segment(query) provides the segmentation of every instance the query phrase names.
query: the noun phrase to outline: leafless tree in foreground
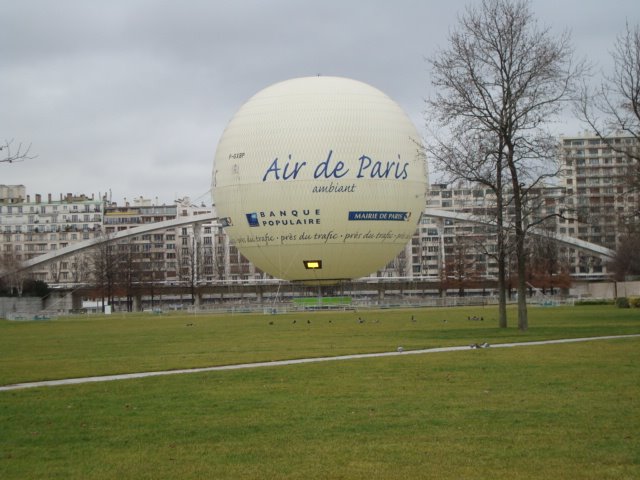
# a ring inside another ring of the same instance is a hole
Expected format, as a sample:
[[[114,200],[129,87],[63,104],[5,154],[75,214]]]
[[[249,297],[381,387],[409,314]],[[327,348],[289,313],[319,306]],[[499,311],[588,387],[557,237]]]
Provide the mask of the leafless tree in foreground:
[[[526,0],[483,0],[480,6],[470,5],[459,18],[457,27],[449,34],[449,47],[438,51],[429,61],[432,68],[432,83],[436,89],[435,97],[427,101],[427,116],[436,123],[440,140],[427,142],[432,158],[452,158],[448,154],[438,155],[440,147],[479,139],[478,152],[467,157],[453,173],[459,178],[472,179],[480,170],[488,175],[485,185],[494,190],[497,200],[497,228],[501,233],[507,209],[513,211],[513,225],[518,276],[518,326],[522,331],[528,328],[526,300],[526,262],[525,239],[527,232],[524,215],[524,203],[529,190],[536,187],[550,174],[547,167],[554,164],[556,140],[545,127],[563,110],[565,100],[569,99],[585,69],[584,63],[574,64],[568,33],[555,37],[548,28],[539,28]],[[506,328],[506,308],[501,304],[499,324]],[[504,302],[503,292],[499,298]]]

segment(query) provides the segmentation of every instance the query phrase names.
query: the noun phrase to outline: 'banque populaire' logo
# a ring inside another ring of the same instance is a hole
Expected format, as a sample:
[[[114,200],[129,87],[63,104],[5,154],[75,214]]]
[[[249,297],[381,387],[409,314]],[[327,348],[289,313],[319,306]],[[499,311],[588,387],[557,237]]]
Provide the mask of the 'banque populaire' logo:
[[[260,225],[258,218],[258,214],[255,212],[251,213],[247,213],[246,216],[248,223],[250,227],[259,227]]]
[[[297,209],[286,209],[270,210],[245,213],[249,227],[297,226],[300,225],[319,225],[321,221],[320,216],[320,209],[309,208]]]

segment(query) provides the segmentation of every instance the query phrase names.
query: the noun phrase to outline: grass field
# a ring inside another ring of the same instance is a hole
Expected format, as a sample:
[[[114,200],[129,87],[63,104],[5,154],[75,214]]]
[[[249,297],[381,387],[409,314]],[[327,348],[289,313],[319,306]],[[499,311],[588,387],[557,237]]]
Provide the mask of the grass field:
[[[640,479],[640,338],[572,344],[477,350],[185,375],[82,385],[0,392],[0,479],[49,478],[81,479],[236,478],[337,478],[348,479],[373,478]],[[273,315],[199,316],[121,316],[62,319],[50,322],[18,323],[0,321],[0,384],[47,379],[305,357],[457,345],[640,333],[640,313],[606,307],[531,308],[530,331],[498,330],[493,309],[433,309]],[[467,321],[468,315],[484,316],[484,322]]]

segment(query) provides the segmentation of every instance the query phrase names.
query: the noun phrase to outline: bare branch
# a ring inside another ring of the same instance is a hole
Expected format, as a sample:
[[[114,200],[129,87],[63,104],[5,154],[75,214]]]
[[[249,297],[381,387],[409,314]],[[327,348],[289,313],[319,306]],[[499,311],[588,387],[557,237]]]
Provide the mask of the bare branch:
[[[574,108],[575,113],[593,132],[610,146],[614,151],[627,155],[630,159],[640,160],[640,153],[616,145],[609,141],[612,136],[628,136],[640,141],[640,25],[630,26],[627,22],[624,32],[618,36],[611,53],[614,63],[613,73],[604,76],[603,80],[597,88],[590,87],[585,82],[582,86]]]
[[[36,158],[37,156],[29,154],[31,148],[31,144],[25,147],[24,147],[22,143],[19,143],[16,150],[12,150],[13,139],[9,140],[5,140],[4,144],[0,144],[0,163],[8,163],[21,162],[25,160]]]

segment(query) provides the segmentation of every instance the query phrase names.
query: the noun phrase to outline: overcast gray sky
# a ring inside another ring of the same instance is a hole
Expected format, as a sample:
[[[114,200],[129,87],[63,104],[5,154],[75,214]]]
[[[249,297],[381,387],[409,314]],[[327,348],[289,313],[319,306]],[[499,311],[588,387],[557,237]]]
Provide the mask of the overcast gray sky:
[[[141,196],[169,203],[188,194],[194,201],[210,204],[210,178],[216,145],[226,125],[238,108],[256,92],[280,80],[317,74],[350,77],[379,88],[402,106],[423,133],[423,99],[430,95],[428,64],[424,61],[438,46],[447,47],[447,34],[468,1],[416,0],[207,0],[156,1],[146,0],[40,0],[0,0],[0,139],[29,144],[37,158],[20,163],[0,164],[0,184],[25,184],[28,193],[112,193],[114,202]],[[532,9],[540,22],[558,32],[570,29],[577,55],[587,57],[605,69],[610,67],[608,52],[627,21],[633,24],[640,22],[639,0],[532,0]],[[569,122],[558,130],[570,135],[579,132],[579,124]]]

